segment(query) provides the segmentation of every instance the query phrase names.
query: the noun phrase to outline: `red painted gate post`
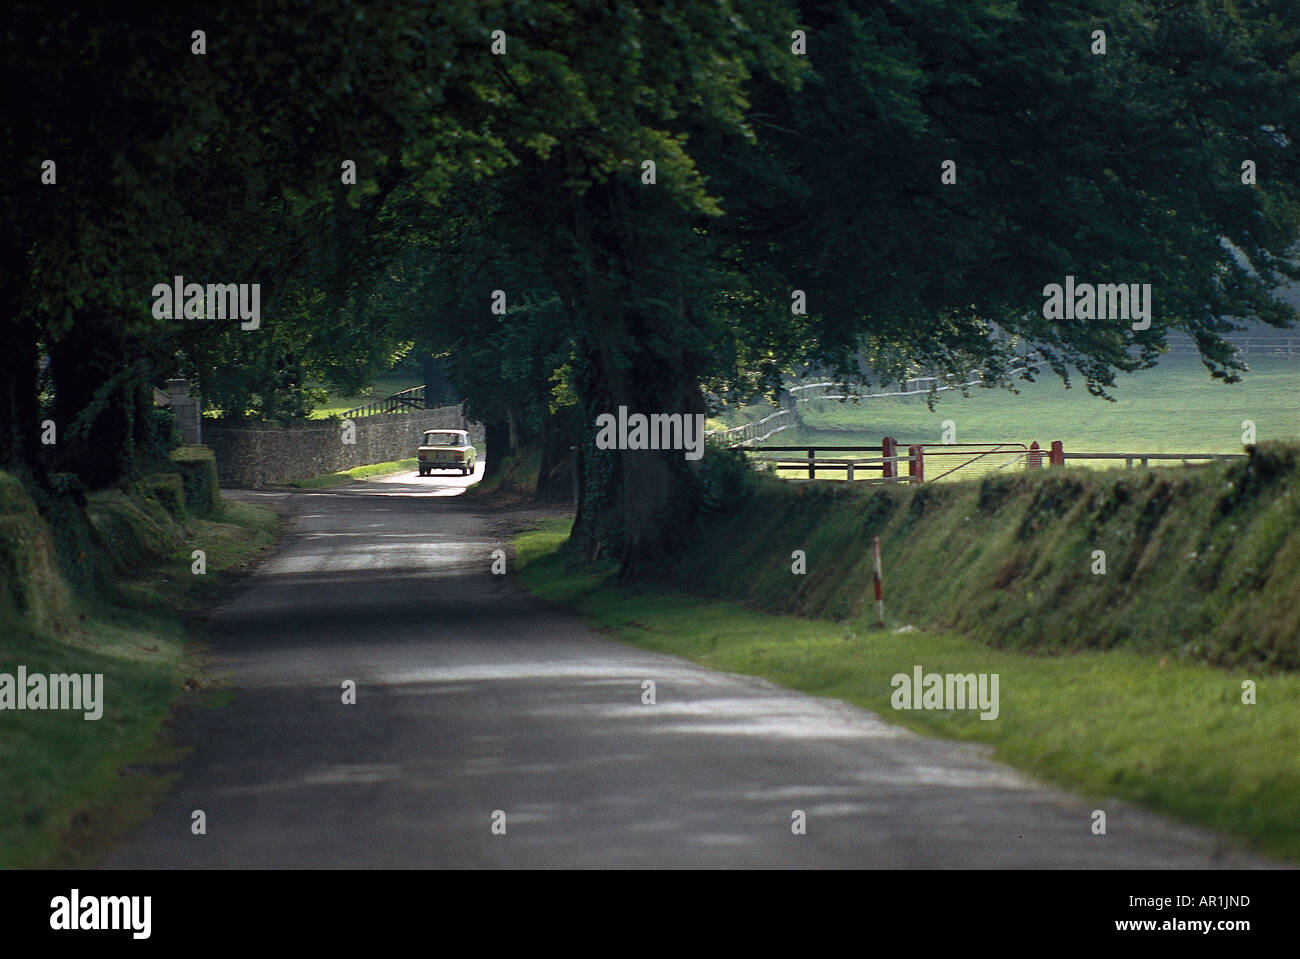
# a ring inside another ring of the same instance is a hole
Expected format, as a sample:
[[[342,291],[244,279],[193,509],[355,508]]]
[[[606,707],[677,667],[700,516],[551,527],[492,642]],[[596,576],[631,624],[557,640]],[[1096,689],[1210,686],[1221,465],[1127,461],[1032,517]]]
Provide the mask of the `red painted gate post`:
[[[881,474],[883,478],[894,478],[898,476],[897,464],[889,458],[897,456],[897,444],[894,438],[885,435],[882,440],[882,455],[883,461]]]
[[[924,480],[923,447],[919,445],[911,445],[909,448],[909,482],[920,485]]]
[[[1041,455],[1039,443],[1033,440],[1030,445],[1027,460],[1027,468],[1033,469],[1041,467]]]
[[[1063,445],[1062,441],[1057,440],[1052,442],[1049,454],[1049,465],[1058,467],[1063,466],[1065,461]]]
[[[881,552],[879,536],[873,536],[873,576],[877,615],[877,625],[884,626],[884,613],[883,596]]]

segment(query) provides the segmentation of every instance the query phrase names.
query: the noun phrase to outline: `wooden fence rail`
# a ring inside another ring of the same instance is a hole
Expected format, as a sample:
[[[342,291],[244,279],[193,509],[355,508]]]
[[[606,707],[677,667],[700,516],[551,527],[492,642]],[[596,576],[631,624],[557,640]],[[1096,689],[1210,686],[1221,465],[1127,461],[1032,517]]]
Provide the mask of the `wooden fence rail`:
[[[808,458],[804,459],[755,457],[755,461],[771,464],[775,470],[807,470],[809,479],[816,479],[817,472],[844,472],[846,481],[871,483],[922,482],[922,474],[914,470],[920,461],[918,456],[910,454],[884,457],[845,459]],[[909,464],[909,476],[898,475],[898,466],[904,463]],[[871,476],[864,479],[859,476],[861,471],[879,472],[879,476]]]
[[[1044,466],[1063,467],[1067,460],[1123,460],[1129,469],[1136,463],[1145,467],[1152,461],[1180,461],[1187,465],[1209,461],[1226,461],[1245,458],[1247,454],[1126,452],[1066,452],[1062,441],[1053,441],[1049,449],[1042,449],[1036,440],[1027,445],[1019,443],[910,444],[901,447],[906,453],[900,453],[900,443],[887,435],[880,446],[834,445],[752,447],[753,460],[779,471],[806,471],[807,480],[816,480],[819,473],[842,473],[846,481],[876,483],[907,482],[918,484],[926,482],[926,460],[936,461],[932,468],[944,469],[929,479],[930,483],[951,476],[982,475],[986,472],[1011,469],[1036,469]],[[836,458],[819,455],[840,452],[881,454],[875,456]],[[770,453],[801,453],[801,457],[760,455]],[[945,458],[960,459],[957,464],[946,469]],[[908,464],[907,476],[900,475],[903,462]]]
[[[1247,458],[1247,454],[1195,454],[1173,453],[1148,453],[1094,452],[1072,453],[1062,451],[1061,463],[1055,463],[1051,465],[1064,465],[1064,460],[1124,460],[1127,468],[1132,468],[1135,461],[1145,468],[1150,460],[1160,460],[1181,461],[1186,465],[1193,465],[1199,461],[1224,461]]]
[[[344,419],[352,419],[374,415],[416,411],[426,409],[425,394],[425,387],[421,385],[346,411],[340,417]]]

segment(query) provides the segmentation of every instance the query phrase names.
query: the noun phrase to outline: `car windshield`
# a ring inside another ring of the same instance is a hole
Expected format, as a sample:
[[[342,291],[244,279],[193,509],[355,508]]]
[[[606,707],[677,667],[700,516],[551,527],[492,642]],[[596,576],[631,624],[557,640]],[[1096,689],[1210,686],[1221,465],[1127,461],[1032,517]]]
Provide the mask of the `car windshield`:
[[[463,434],[443,432],[431,432],[424,435],[424,444],[428,446],[459,446],[464,445],[464,438]]]

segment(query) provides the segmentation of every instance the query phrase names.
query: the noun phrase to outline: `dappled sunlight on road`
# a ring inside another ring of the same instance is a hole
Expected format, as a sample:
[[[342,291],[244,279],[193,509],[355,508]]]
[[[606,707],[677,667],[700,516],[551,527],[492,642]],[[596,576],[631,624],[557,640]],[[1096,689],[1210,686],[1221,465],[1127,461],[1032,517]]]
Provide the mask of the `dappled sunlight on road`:
[[[1192,867],[1255,864],[1246,857],[1222,856],[1215,838],[1116,804],[1107,808],[1109,821],[1131,839],[1123,845],[1096,842],[1086,827],[1090,805],[994,763],[988,748],[930,738],[837,700],[797,693],[757,678],[716,672],[678,658],[607,641],[565,613],[528,598],[512,581],[513,562],[495,574],[493,554],[510,551],[508,523],[457,497],[482,474],[473,477],[396,475],[324,490],[246,491],[237,498],[274,504],[286,517],[284,539],[210,625],[212,655],[237,692],[233,707],[195,717],[199,749],[186,761],[184,781],[142,833],[110,861],[116,866],[269,867],[735,867]],[[184,825],[197,807],[224,825],[221,843],[195,844]],[[486,826],[494,809],[509,817],[509,844]],[[806,839],[791,831],[794,814],[810,816]]]
[[[412,471],[378,477],[344,488],[342,492],[381,496],[426,497],[454,497],[462,495],[466,489],[482,480],[485,461],[481,459],[476,463],[474,473],[467,477],[447,471],[436,473],[426,477],[419,477],[418,472]]]

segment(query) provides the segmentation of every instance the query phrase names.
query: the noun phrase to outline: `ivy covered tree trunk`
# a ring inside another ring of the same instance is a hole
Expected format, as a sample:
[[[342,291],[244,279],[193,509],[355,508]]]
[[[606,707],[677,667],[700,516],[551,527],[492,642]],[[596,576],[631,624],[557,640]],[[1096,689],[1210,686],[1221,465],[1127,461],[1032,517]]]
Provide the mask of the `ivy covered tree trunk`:
[[[575,438],[570,427],[572,418],[567,415],[561,416],[546,412],[540,416],[540,462],[536,495],[537,499],[544,502],[559,502],[572,503],[576,463]]]
[[[596,351],[590,394],[583,398],[584,420],[581,431],[584,453],[583,493],[574,532],[590,555],[619,556],[624,573],[651,564],[684,544],[700,507],[700,472],[702,460],[688,460],[685,449],[597,449],[597,418],[606,412],[617,418],[621,406],[629,413],[681,415],[683,421],[705,411],[698,380],[682,372],[691,368],[690,357],[679,355],[676,360],[645,354],[634,358],[629,367],[601,365],[601,356],[612,359],[614,341],[621,338],[617,327],[605,332],[606,349]],[[634,329],[659,325],[647,318],[631,318]]]
[[[55,461],[58,470],[77,474],[91,489],[108,487],[132,472],[135,461],[135,389],[138,384],[121,365],[122,344],[116,341],[107,325],[96,321],[93,312],[78,313],[68,331],[49,351],[54,390],[54,418],[57,434]]]
[[[577,286],[583,301],[575,307],[579,325],[577,385],[583,414],[579,428],[584,454],[583,492],[573,533],[589,554],[618,555],[624,574],[652,564],[681,545],[689,537],[700,506],[700,459],[688,459],[686,449],[597,449],[597,418],[602,414],[661,414],[681,417],[684,440],[689,417],[693,435],[696,415],[706,412],[699,376],[702,344],[708,342],[708,332],[689,303],[689,251],[684,243],[665,243],[681,215],[668,204],[630,191],[617,183],[592,188],[578,203],[574,235],[590,267]]]
[[[40,442],[41,420],[38,400],[36,322],[31,313],[19,313],[14,289],[6,283],[0,308],[3,312],[3,320],[0,324],[4,344],[0,352],[0,469],[30,476],[40,482],[43,475],[40,465]]]

